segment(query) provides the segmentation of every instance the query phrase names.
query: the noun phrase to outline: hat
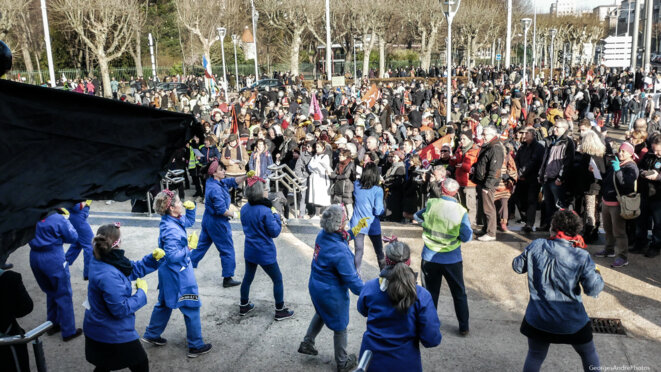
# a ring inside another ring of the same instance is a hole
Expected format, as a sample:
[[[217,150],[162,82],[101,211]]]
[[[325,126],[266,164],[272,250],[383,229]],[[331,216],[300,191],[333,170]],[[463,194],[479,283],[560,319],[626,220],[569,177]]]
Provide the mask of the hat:
[[[623,150],[630,154],[632,157],[637,158],[639,157],[635,154],[635,149],[633,145],[629,142],[624,141],[620,146],[620,150]]]
[[[586,118],[589,120],[595,120],[595,118],[594,113],[590,112],[586,114]]]
[[[228,143],[234,141],[238,140],[238,136],[234,133],[233,133],[228,136],[227,141]]]
[[[335,141],[335,144],[346,144],[348,143],[347,139],[343,136],[341,137]]]
[[[213,160],[213,162],[209,165],[207,173],[210,175],[212,175],[215,173],[219,166],[219,164],[217,160]]]

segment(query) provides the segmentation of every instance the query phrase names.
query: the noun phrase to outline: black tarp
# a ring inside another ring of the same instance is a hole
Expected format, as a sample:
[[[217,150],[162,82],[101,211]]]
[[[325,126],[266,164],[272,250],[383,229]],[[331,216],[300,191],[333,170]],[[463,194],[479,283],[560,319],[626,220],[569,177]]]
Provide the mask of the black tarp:
[[[194,119],[191,115],[169,112],[82,94],[0,80],[0,263],[17,248],[25,244],[33,237],[35,223],[54,209],[87,199],[99,200],[108,199],[123,201],[135,196],[144,198],[148,189],[159,182],[175,149],[181,147],[191,135]]]

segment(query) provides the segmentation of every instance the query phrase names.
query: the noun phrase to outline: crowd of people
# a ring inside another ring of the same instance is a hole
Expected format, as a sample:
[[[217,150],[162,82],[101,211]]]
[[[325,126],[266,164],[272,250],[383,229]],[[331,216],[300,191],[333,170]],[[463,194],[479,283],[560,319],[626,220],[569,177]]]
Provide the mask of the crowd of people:
[[[220,253],[224,288],[241,285],[239,315],[246,315],[255,308],[249,296],[256,269],[260,265],[274,283],[275,320],[285,320],[295,313],[286,307],[274,240],[290,218],[318,219],[321,229],[315,243],[308,286],[315,312],[298,352],[317,356],[315,339],[325,324],[334,332],[335,361],[340,372],[354,369],[358,357],[347,352],[347,327],[349,319],[349,291],[359,296],[358,311],[368,319],[361,349],[374,352],[372,371],[394,366],[421,370],[419,344],[431,348],[442,342],[437,309],[442,278],[450,288],[461,336],[469,333],[469,311],[463,276],[461,245],[476,236],[481,243],[495,240],[519,222],[525,235],[537,231],[551,233],[551,238],[535,239],[511,265],[517,273],[528,273],[531,297],[520,331],[528,337],[529,350],[523,370],[539,371],[551,343],[571,344],[581,356],[585,371],[600,366],[591,330],[576,284],[580,282],[585,294],[596,297],[604,283],[585,245],[598,241],[600,226],[605,232],[605,248],[594,256],[612,258],[612,268],[627,266],[629,254],[643,253],[650,258],[658,256],[661,242],[661,194],[661,119],[655,74],[621,72],[586,66],[574,69],[565,79],[550,81],[539,75],[525,87],[518,67],[505,70],[484,66],[453,69],[451,106],[447,106],[445,86],[439,81],[422,78],[374,83],[366,79],[352,86],[310,88],[299,79],[288,79],[284,89],[270,89],[229,97],[205,91],[204,85],[190,86],[187,92],[133,88],[134,103],[195,114],[205,130],[176,152],[170,167],[187,173],[178,193],[165,189],[155,196],[154,210],[162,216],[157,250],[136,263],[128,260],[121,249],[120,225],[101,225],[94,238],[56,213],[37,224],[36,238],[31,243],[31,266],[39,284],[48,297],[48,316],[67,341],[85,332],[87,360],[101,371],[128,367],[133,371],[148,370],[147,356],[139,341],[162,347],[168,341],[161,337],[173,308],[184,313],[190,358],[212,350],[202,337],[198,290],[194,271],[213,242]],[[62,244],[79,242],[75,250],[85,249],[88,301],[83,330],[74,327],[68,268],[78,253],[63,254]],[[410,266],[410,248],[393,237],[382,237],[381,221],[422,225],[422,287]],[[138,279],[158,269],[159,295],[149,325],[141,338],[135,330],[135,311],[146,304],[146,282]],[[273,189],[276,181],[269,178],[274,165],[287,165],[307,185],[295,199]],[[245,237],[243,281],[235,280],[235,255],[229,220],[240,217]],[[365,234],[370,238],[381,271],[378,278],[366,281],[361,269]],[[200,238],[186,232],[195,222],[196,203],[184,200],[183,189],[194,187],[196,201],[205,205]],[[565,264],[550,266],[547,255],[564,256]],[[540,281],[532,276],[541,271],[554,273]],[[89,210],[88,203],[73,205],[74,212]],[[131,280],[136,280],[137,291],[132,294]],[[630,123],[626,129],[618,130],[620,123]],[[570,314],[560,319],[549,314]]]

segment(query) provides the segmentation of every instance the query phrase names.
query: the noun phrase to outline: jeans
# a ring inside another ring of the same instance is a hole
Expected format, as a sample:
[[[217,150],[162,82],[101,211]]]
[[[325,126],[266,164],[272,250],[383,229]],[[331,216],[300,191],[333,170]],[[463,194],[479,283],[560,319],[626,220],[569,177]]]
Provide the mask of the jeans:
[[[364,238],[366,234],[360,233],[354,238],[354,247],[355,255],[354,260],[357,273],[360,275],[360,270],[362,263],[362,259],[364,251]],[[384,260],[383,244],[381,238],[381,234],[377,235],[368,235],[371,242],[374,248],[377,259],[379,262]]]
[[[456,316],[459,323],[460,332],[469,330],[469,312],[466,292],[463,277],[463,262],[451,264],[441,264],[422,260],[423,285],[430,293],[436,309],[438,305],[439,295],[443,277],[446,279],[453,299]]]
[[[523,372],[535,372],[540,371],[542,363],[543,363],[547,355],[550,344],[548,343],[528,338],[529,350],[524,365]],[[600,365],[599,359],[593,340],[588,343],[572,345],[575,351],[580,355],[584,371],[596,371]]]
[[[346,329],[341,331],[334,331],[334,348],[335,360],[338,366],[345,366],[347,359],[347,331]],[[319,334],[324,324],[322,319],[316,312],[311,321],[303,341],[314,345],[316,336]]]
[[[543,188],[543,193],[544,213],[542,217],[541,225],[549,225],[553,215],[557,210],[559,208],[566,208],[565,195],[565,189],[564,185],[559,186],[555,184],[555,180],[549,180],[544,183]]]
[[[284,305],[284,287],[281,272],[277,262],[269,265],[259,265],[251,262],[245,261],[245,272],[240,289],[241,303],[243,306],[249,302],[249,295],[251,283],[252,283],[258,266],[261,266],[262,268],[271,279],[273,282],[273,294],[275,299],[276,309],[281,309]]]
[[[197,349],[203,347],[205,344],[203,340],[201,332],[200,307],[181,307],[178,309],[182,312],[185,321],[188,347]],[[165,329],[169,320],[172,310],[171,308],[167,307],[163,301],[159,301],[154,307],[149,324],[143,336],[149,339],[156,339],[160,337]]]
[[[606,241],[605,248],[606,251],[610,252],[614,251],[616,255],[627,260],[628,242],[626,231],[626,221],[620,215],[620,206],[608,206],[604,204],[602,206],[602,218]]]

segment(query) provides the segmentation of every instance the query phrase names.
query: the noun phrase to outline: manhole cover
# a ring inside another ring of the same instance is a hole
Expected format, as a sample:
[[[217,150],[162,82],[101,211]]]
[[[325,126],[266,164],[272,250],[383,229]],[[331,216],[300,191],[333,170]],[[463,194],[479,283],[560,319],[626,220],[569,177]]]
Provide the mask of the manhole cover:
[[[598,318],[590,318],[592,327],[594,333],[611,334],[615,334],[626,335],[624,328],[620,319]]]

